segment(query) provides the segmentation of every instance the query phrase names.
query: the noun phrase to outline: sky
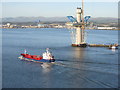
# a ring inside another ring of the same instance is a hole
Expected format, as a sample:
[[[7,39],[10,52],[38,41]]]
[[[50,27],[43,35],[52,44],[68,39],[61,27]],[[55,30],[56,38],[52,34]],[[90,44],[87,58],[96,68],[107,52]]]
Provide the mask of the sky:
[[[81,0],[1,0],[1,2],[79,2],[83,0]],[[119,2],[119,0],[84,0],[84,2]]]
[[[2,4],[2,13],[0,17],[18,17],[22,16],[29,17],[36,17],[40,16],[49,17],[62,17],[71,16],[69,15],[75,16],[76,14],[76,9],[77,7],[81,7],[81,2],[8,2],[3,1]],[[92,17],[116,17],[117,19],[118,15],[118,2],[85,2],[84,4],[85,16],[88,15],[90,15]]]

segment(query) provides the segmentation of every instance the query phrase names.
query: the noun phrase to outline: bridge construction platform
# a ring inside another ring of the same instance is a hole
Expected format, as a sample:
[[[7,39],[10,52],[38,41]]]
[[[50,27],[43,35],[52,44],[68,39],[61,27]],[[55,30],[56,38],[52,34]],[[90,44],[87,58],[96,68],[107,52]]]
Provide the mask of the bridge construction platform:
[[[116,44],[111,44],[107,45],[103,44],[89,44],[85,43],[83,44],[72,44],[73,47],[88,47],[86,46],[93,47],[109,47],[114,46],[118,47],[120,45]]]
[[[120,45],[116,44],[111,44],[107,45],[103,44],[88,44],[89,47],[109,47],[114,46],[118,47]]]

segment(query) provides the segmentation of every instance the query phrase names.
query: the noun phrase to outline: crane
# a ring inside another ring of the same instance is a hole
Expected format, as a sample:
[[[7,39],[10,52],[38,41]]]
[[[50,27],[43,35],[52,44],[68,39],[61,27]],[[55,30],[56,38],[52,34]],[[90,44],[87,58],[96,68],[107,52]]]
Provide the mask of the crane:
[[[67,16],[67,18],[71,21],[69,22],[76,23],[78,23],[72,26],[75,26],[79,25],[81,24],[77,22],[76,18],[75,18],[72,16]],[[84,20],[86,22],[86,26],[88,21],[91,17],[92,16],[90,16],[86,16],[85,15]],[[82,21],[81,20],[81,22],[82,22]]]

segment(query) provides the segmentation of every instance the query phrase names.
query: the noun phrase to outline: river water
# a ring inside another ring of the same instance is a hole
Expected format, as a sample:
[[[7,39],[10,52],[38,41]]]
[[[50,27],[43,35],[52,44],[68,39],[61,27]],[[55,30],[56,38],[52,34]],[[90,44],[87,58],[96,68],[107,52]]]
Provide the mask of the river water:
[[[71,47],[71,31],[67,29],[42,28],[38,28],[34,29],[26,28],[28,29],[3,29],[2,32],[2,87],[5,88],[117,88],[118,86],[118,50],[111,50],[105,47],[88,47],[84,48],[76,47]],[[118,32],[116,29],[115,31],[111,30],[86,30],[87,34],[87,38],[86,42],[88,43],[95,44],[105,43],[103,44],[114,43],[118,43]],[[54,55],[56,59],[56,63],[54,64],[45,65],[40,63],[30,62],[26,61],[22,61],[18,58],[24,51],[25,48],[29,54],[33,54],[40,55],[44,52],[46,48],[50,48]]]

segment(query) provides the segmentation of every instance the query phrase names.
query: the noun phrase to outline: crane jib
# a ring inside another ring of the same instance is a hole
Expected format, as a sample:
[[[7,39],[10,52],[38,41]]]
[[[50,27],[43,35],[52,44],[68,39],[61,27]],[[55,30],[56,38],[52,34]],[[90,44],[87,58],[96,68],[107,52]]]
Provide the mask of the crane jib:
[[[77,22],[77,20],[72,16],[67,16],[68,19],[72,22]],[[86,16],[84,19],[85,23],[86,22],[92,17],[90,16]]]

